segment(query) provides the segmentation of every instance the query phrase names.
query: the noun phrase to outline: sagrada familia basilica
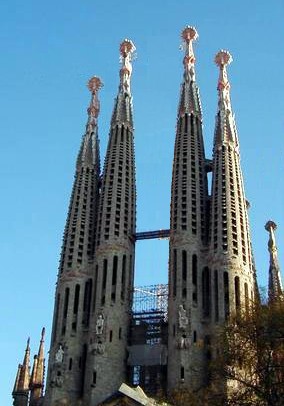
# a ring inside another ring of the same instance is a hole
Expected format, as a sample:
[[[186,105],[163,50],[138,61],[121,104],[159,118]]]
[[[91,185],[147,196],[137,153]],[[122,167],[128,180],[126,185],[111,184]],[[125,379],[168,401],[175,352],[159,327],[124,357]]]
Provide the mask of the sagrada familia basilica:
[[[78,155],[73,186],[65,229],[56,290],[51,341],[45,387],[44,344],[44,328],[39,348],[30,373],[30,346],[28,341],[23,362],[19,367],[13,392],[14,406],[34,406],[124,404],[111,402],[120,393],[134,400],[134,404],[147,404],[145,392],[151,396],[160,391],[171,390],[182,382],[193,389],[207,380],[208,362],[212,355],[215,331],[239,309],[245,308],[259,295],[248,220],[248,202],[245,195],[240,159],[240,148],[235,119],[230,97],[230,84],[226,69],[233,59],[228,51],[222,50],[215,55],[215,62],[219,71],[217,109],[212,158],[205,157],[202,129],[202,110],[196,76],[193,42],[199,37],[195,28],[187,26],[182,32],[184,54],[183,63],[184,68],[178,107],[171,187],[170,230],[136,232],[136,199],[133,109],[131,88],[132,62],[135,47],[132,41],[127,39],[120,44],[121,63],[118,92],[111,117],[109,139],[103,170],[100,165],[98,122],[100,107],[98,94],[103,82],[96,76],[88,81],[91,97],[86,128]],[[168,285],[154,285],[141,288],[134,286],[135,241],[153,238],[169,238]],[[268,221],[265,227],[269,234],[268,248],[270,256],[269,281],[269,301],[283,294],[275,238],[276,223]],[[210,186],[207,179],[213,179]]]

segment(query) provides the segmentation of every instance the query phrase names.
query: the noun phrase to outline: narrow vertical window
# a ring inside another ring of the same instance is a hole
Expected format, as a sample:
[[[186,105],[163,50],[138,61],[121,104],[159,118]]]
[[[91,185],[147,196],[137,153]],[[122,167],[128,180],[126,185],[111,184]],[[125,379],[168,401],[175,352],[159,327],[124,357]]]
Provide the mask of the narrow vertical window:
[[[70,372],[72,369],[72,358],[69,358],[69,365],[68,368]]]
[[[69,297],[70,289],[67,287],[65,290],[64,304],[63,311],[62,329],[62,335],[65,335],[66,329],[67,318],[69,302]]]
[[[218,278],[218,272],[216,269],[214,272],[214,293],[215,311],[215,321],[218,321],[219,319],[219,295]]]
[[[229,279],[228,272],[225,271],[223,275],[224,291],[224,310],[225,320],[227,320],[229,315]]]
[[[112,279],[112,285],[116,285],[117,281],[117,271],[118,261],[118,257],[116,256],[114,256],[113,261]]]
[[[209,267],[205,267],[202,272],[202,300],[203,316],[205,317],[209,317],[210,313],[211,296],[210,281],[210,272],[208,268]]]
[[[106,288],[107,274],[107,259],[104,259],[103,274],[103,282],[102,286],[104,290]]]
[[[58,294],[57,297],[55,308],[56,309],[55,312],[54,322],[53,329],[52,343],[54,342],[56,338],[57,328],[59,314],[60,298],[60,294]]]
[[[89,279],[85,284],[84,298],[83,307],[83,317],[82,324],[86,327],[88,327],[89,323],[90,315],[91,304],[92,290],[92,279]]]
[[[198,296],[197,275],[197,258],[196,254],[193,254],[192,257],[192,287],[193,289],[192,294],[192,298],[193,304],[197,304],[198,300]]]
[[[93,375],[92,380],[93,385],[96,385],[97,377],[97,375],[96,371],[93,371]]]
[[[125,298],[125,291],[126,273],[126,255],[123,255],[122,264],[121,284],[121,300],[124,300]]]
[[[108,266],[107,259],[104,259],[103,266],[103,279],[102,284],[101,299],[101,303],[102,305],[105,304],[105,292],[107,280],[107,268]]]
[[[93,306],[93,312],[96,306],[97,293],[98,283],[98,265],[96,265],[95,275],[94,288]]]
[[[183,380],[184,380],[184,367],[182,366],[180,370],[180,379]]]
[[[247,313],[249,309],[249,300],[248,285],[247,283],[244,284],[245,300],[245,307]]]
[[[73,314],[77,314],[78,312],[79,303],[80,289],[80,285],[76,284],[75,291],[74,301],[73,310]]]
[[[64,306],[64,310],[63,317],[65,318],[67,317],[68,309],[69,299],[69,295],[70,289],[67,287],[65,290],[65,295]]]
[[[177,274],[176,276],[177,270],[177,251],[178,250],[174,249],[173,254],[173,296],[176,297],[176,288]]]
[[[236,312],[238,312],[240,308],[240,280],[238,276],[236,276],[234,280],[235,296],[235,302]]]
[[[111,298],[112,302],[115,302],[116,298],[116,292],[117,274],[118,262],[118,258],[116,255],[113,257],[113,261],[112,278],[112,287]]]
[[[113,332],[114,331],[110,330],[109,335],[109,342],[112,342],[113,336]]]
[[[186,281],[187,277],[187,253],[184,249],[182,252],[182,277],[183,281]]]
[[[79,304],[80,290],[80,285],[76,284],[75,289],[74,301],[73,306],[73,314],[74,316],[72,322],[72,330],[75,331],[76,331],[77,327],[77,317]]]
[[[85,383],[86,371],[87,352],[87,345],[85,344],[84,343],[82,351],[82,355],[80,358],[80,364],[79,364],[82,370],[81,376],[80,389],[80,397],[83,397]]]
[[[129,288],[128,290],[129,298],[131,298],[131,293],[133,289],[133,278],[132,261],[132,255],[130,255],[129,260]]]
[[[122,329],[120,326],[119,331],[119,338],[121,341],[122,335]]]

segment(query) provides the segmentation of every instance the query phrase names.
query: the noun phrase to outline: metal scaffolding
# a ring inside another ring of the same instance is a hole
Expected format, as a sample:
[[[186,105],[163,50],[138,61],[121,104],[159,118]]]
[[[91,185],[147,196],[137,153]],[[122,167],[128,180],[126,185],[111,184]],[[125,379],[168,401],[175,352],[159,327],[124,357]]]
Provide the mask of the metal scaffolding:
[[[133,297],[132,317],[128,363],[129,369],[129,380],[132,385],[141,385],[148,395],[155,395],[165,393],[166,389],[167,375],[167,348],[168,326],[168,285],[164,284],[154,285],[134,288]]]
[[[134,288],[133,301],[133,318],[151,318],[151,314],[155,315],[160,314],[161,319],[165,321],[167,320],[168,310],[167,308],[168,304],[168,284],[158,284],[147,286]]]

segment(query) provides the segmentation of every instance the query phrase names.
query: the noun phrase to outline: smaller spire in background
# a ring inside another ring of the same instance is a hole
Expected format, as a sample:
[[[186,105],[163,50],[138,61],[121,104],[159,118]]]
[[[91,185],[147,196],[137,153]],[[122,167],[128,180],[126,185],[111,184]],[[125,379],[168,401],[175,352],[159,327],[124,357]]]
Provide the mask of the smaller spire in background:
[[[98,92],[103,86],[103,84],[100,78],[96,76],[93,76],[88,82],[87,86],[91,93],[91,100],[90,105],[87,110],[88,114],[87,130],[89,129],[94,132],[94,129],[97,124],[97,120],[100,110],[100,103],[98,97]]]
[[[30,338],[28,338],[24,357],[23,364],[19,364],[18,369],[17,375],[13,392],[30,390],[29,389],[30,371]]]
[[[281,279],[279,261],[278,263],[277,249],[275,235],[275,231],[277,227],[276,223],[270,220],[266,223],[265,228],[269,233],[268,250],[270,254],[269,280],[268,287],[268,299],[270,303],[276,300],[283,300],[283,289]]]
[[[30,398],[30,406],[33,406],[34,402],[38,399],[43,396],[45,367],[44,350],[45,328],[42,328],[40,343],[39,347],[38,354],[34,356],[33,368],[30,381],[30,389],[31,393]]]
[[[13,405],[16,406],[28,406],[29,393],[30,371],[30,338],[28,338],[24,357],[23,364],[19,364],[15,381],[14,388],[12,394],[14,400]]]
[[[94,165],[99,165],[99,152],[98,129],[98,118],[100,110],[100,102],[98,96],[98,91],[104,86],[100,78],[95,76],[88,81],[87,86],[91,93],[91,99],[90,104],[87,110],[88,114],[88,119],[86,127],[86,133],[83,138],[79,153],[77,159],[77,166],[76,164],[77,171],[81,170],[82,166],[83,165],[92,167]]]
[[[185,51],[185,55],[183,59],[184,71],[184,77],[185,81],[189,82],[190,81],[195,81],[195,72],[194,68],[195,62],[195,58],[193,48],[193,41],[197,40],[198,38],[198,34],[196,28],[191,26],[186,26],[183,30],[181,34],[181,37],[183,41],[181,47],[181,49]]]

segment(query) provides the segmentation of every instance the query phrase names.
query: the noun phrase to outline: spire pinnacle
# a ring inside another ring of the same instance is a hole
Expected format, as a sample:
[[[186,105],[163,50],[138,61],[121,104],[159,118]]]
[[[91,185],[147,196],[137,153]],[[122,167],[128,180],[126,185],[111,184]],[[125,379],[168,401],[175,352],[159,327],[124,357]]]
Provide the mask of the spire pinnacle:
[[[232,56],[228,51],[224,50],[220,50],[215,57],[215,62],[217,66],[218,66],[220,70],[217,89],[219,93],[219,106],[220,110],[231,111],[230,92],[230,84],[228,79],[226,66],[230,64],[233,60]]]
[[[120,80],[118,96],[117,96],[115,104],[111,121],[111,126],[114,126],[118,124],[122,124],[130,126],[133,130],[133,123],[132,100],[130,88],[130,82],[132,71],[132,62],[134,58],[136,48],[132,41],[126,38],[120,45],[120,61],[121,65],[120,74]]]
[[[38,354],[34,356],[34,360],[32,373],[30,382],[31,398],[32,400],[40,398],[42,396],[44,384],[44,375],[45,369],[44,362],[45,364],[44,353],[44,344],[45,332],[45,328],[43,328],[41,334],[40,344],[39,347]]]
[[[235,149],[236,153],[239,153],[239,145],[237,132],[236,125],[231,105],[230,94],[230,85],[227,74],[227,67],[233,60],[231,55],[228,51],[224,50],[220,50],[215,57],[215,62],[219,69],[219,74],[217,90],[218,90],[218,107],[216,124],[215,128],[215,132],[214,147],[220,147],[220,144],[229,143],[227,142],[234,144]]]
[[[128,39],[124,39],[120,45],[120,60],[122,67],[121,65],[120,74],[120,90],[125,93],[130,94],[130,81],[132,70],[132,66],[131,62],[133,61],[136,48],[132,41]]]
[[[194,69],[195,59],[193,48],[193,41],[197,40],[198,36],[197,30],[194,27],[190,26],[186,26],[183,30],[181,34],[181,37],[183,41],[181,48],[185,51],[185,55],[183,60],[184,70],[184,77],[185,81],[195,81],[195,73]]]
[[[270,220],[266,223],[265,228],[269,233],[268,250],[270,254],[269,280],[268,293],[270,302],[276,299],[282,298],[283,292],[282,284],[281,280],[279,262],[278,264],[277,249],[275,235],[275,231],[277,228],[277,224]]]
[[[18,366],[18,370],[17,375],[15,382],[13,393],[15,393],[19,391],[27,391],[29,390],[30,370],[30,338],[28,338],[24,356],[23,363]]]
[[[25,367],[29,368],[30,356],[30,337],[28,337],[27,342],[25,353],[25,355],[23,363],[23,367]]]
[[[90,104],[87,110],[88,114],[88,118],[87,129],[90,129],[92,132],[97,124],[97,118],[99,114],[100,110],[100,103],[98,97],[98,93],[99,89],[103,87],[103,84],[100,78],[96,76],[93,76],[88,82],[87,86],[91,93],[91,99]]]

